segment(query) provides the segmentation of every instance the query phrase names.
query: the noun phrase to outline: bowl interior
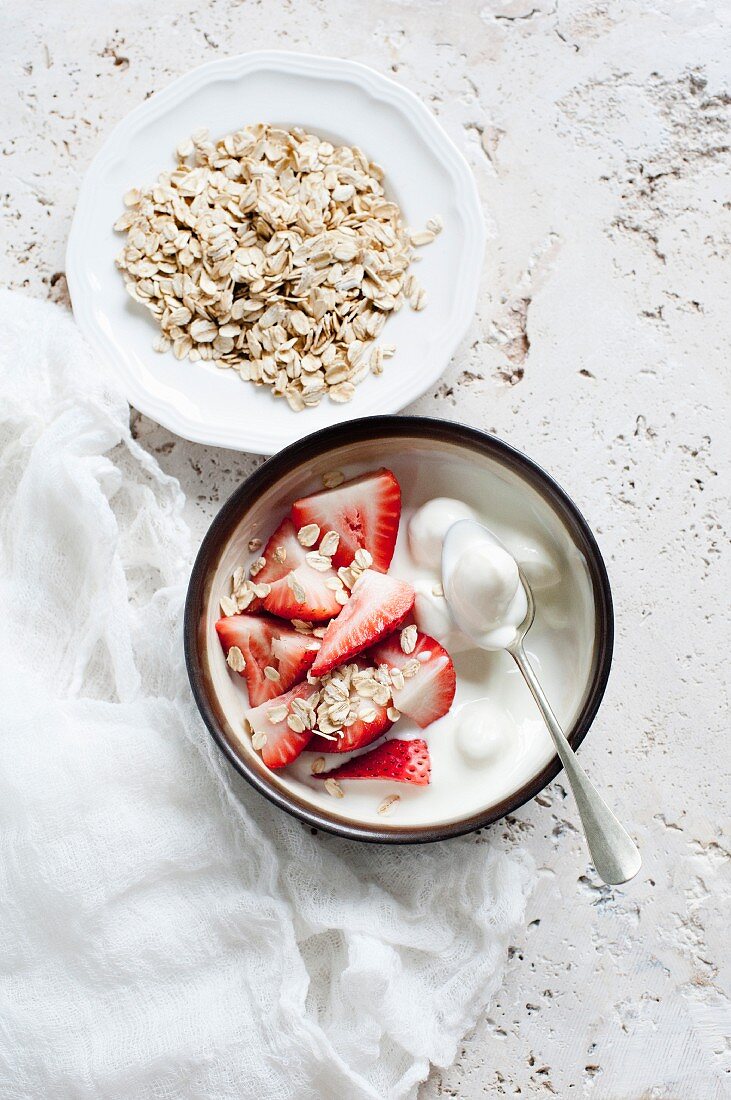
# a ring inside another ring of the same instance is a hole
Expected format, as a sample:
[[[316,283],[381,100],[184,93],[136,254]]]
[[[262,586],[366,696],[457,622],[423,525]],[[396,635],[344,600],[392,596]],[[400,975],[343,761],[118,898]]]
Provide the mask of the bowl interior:
[[[397,418],[380,418],[392,427],[392,434],[368,434],[365,420],[324,434],[332,440],[326,447],[307,440],[269,462],[230,499],[206,538],[197,562],[189,608],[189,628],[196,635],[189,656],[194,687],[211,730],[235,765],[273,800],[318,825],[373,839],[430,839],[480,826],[514,808],[536,792],[556,771],[552,742],[508,654],[469,652],[454,654],[459,683],[452,713],[420,734],[428,740],[432,761],[432,781],[429,790],[367,781],[349,784],[346,799],[333,799],[310,774],[311,752],[283,772],[270,772],[252,749],[242,721],[248,702],[244,681],[228,670],[215,631],[221,597],[229,592],[232,570],[252,559],[246,544],[255,535],[265,540],[297,497],[321,487],[322,473],[340,468],[348,477],[385,464],[400,480],[405,515],[435,495],[457,497],[472,506],[513,552],[537,542],[548,550],[558,578],[537,593],[537,617],[525,644],[550,693],[552,704],[570,739],[582,736],[600,699],[608,669],[607,616],[611,651],[611,609],[606,608],[596,574],[595,548],[584,540],[581,520],[549,479],[515,452],[486,436],[453,425],[408,431]],[[454,772],[454,718],[471,698],[483,694],[510,713],[514,739],[511,751],[488,765]],[[386,820],[376,811],[385,794],[399,793],[398,818]],[[417,727],[402,718],[397,731],[417,733]]]
[[[363,67],[332,59],[263,52],[213,63],[186,75],[139,107],[112,134],[91,167],[81,193],[69,244],[68,273],[75,312],[86,334],[105,350],[125,381],[129,402],[167,427],[194,441],[268,454],[312,431],[370,413],[396,411],[418,396],[439,376],[472,317],[483,250],[484,232],[474,183],[466,163],[429,113],[408,91]],[[124,237],[111,229],[122,209],[122,196],[130,187],[151,184],[160,172],[174,167],[174,147],[192,132],[205,126],[217,137],[260,120],[299,126],[335,141],[358,145],[385,169],[387,190],[399,203],[409,224],[421,228],[430,216],[441,214],[445,228],[435,242],[420,252],[417,276],[428,293],[428,308],[416,314],[406,307],[390,319],[382,338],[398,349],[384,377],[367,377],[347,406],[327,401],[302,413],[294,413],[284,400],[274,400],[268,389],[242,383],[236,373],[207,363],[176,360],[171,351],[160,355],[151,350],[158,328],[146,310],[128,296],[113,260],[122,247]]]

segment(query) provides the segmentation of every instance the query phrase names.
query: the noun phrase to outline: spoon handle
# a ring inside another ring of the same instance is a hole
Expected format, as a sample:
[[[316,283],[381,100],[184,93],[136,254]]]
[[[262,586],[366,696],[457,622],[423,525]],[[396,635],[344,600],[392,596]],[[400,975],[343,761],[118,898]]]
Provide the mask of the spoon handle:
[[[627,832],[603,800],[580,765],[555,716],[521,644],[517,644],[509,650],[525,680],[543,716],[571,785],[578,808],[592,860],[600,879],[609,884],[620,884],[634,877],[642,864],[639,851]]]

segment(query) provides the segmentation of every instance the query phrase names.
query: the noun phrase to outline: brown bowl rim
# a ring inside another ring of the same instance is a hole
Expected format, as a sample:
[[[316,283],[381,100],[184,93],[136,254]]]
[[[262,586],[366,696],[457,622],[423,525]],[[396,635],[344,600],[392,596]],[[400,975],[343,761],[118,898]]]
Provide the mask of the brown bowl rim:
[[[543,468],[516,448],[488,432],[461,423],[429,417],[382,415],[365,417],[317,431],[284,448],[259,466],[228,498],[212,522],[200,546],[191,573],[185,606],[184,625],[185,660],[192,692],[207,729],[226,758],[249,783],[274,804],[310,826],[353,841],[402,844],[435,842],[479,830],[513,813],[541,792],[562,770],[557,755],[532,779],[494,807],[453,822],[432,825],[379,827],[344,820],[300,802],[272,786],[237,755],[223,732],[221,719],[211,698],[202,653],[205,644],[200,630],[206,598],[206,581],[215,566],[219,551],[237,525],[243,512],[286,473],[330,449],[354,442],[397,437],[436,440],[478,451],[518,474],[550,504],[563,520],[586,560],[593,589],[596,614],[592,684],[568,738],[574,750],[582,743],[599,709],[610,674],[614,642],[614,619],[612,594],[604,560],[593,533],[573,500]]]

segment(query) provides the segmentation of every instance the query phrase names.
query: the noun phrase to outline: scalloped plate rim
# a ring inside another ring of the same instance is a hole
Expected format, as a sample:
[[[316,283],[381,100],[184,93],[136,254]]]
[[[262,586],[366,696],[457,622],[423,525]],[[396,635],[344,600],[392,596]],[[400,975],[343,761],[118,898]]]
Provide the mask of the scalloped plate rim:
[[[85,239],[92,213],[91,196],[105,170],[122,159],[131,142],[142,129],[214,79],[234,80],[261,70],[325,80],[345,79],[378,100],[394,105],[423,139],[446,171],[454,188],[454,205],[462,222],[467,249],[447,323],[429,344],[433,369],[393,380],[391,386],[354,412],[353,418],[399,411],[427,391],[440,377],[473,319],[485,246],[485,227],[474,177],[468,163],[427,107],[411,90],[359,62],[305,53],[263,50],[211,61],[182,74],[122,118],[104,141],[84,175],[74,214],[66,251],[66,272],[75,319],[87,338],[101,352],[119,378],[131,405],[169,430],[192,442],[267,455],[315,430],[300,414],[292,413],[292,431],[262,432],[249,424],[242,432],[186,415],[150,393],[129,366],[115,344],[103,332],[94,314],[93,274],[83,261],[87,243]],[[332,423],[340,422],[335,409]]]

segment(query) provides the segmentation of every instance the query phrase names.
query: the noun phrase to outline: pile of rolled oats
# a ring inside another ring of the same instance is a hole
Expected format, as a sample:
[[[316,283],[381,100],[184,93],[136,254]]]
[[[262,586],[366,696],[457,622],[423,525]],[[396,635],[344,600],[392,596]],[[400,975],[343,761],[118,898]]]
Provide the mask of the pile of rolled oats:
[[[388,316],[407,302],[417,311],[426,305],[425,293],[408,270],[416,247],[432,242],[442,226],[439,218],[430,219],[426,229],[414,232],[405,227],[398,204],[385,199],[382,170],[356,147],[336,146],[298,128],[288,131],[261,124],[242,129],[215,142],[202,130],[178,147],[178,167],[160,175],[153,187],[125,195],[126,210],[114,226],[128,235],[117,261],[130,295],[149,309],[162,329],[155,349],[172,350],[177,359],[212,360],[218,367],[235,369],[243,379],[269,387],[296,411],[318,404],[326,393],[335,402],[348,402],[367,373],[380,374],[394,347],[375,345]]]

